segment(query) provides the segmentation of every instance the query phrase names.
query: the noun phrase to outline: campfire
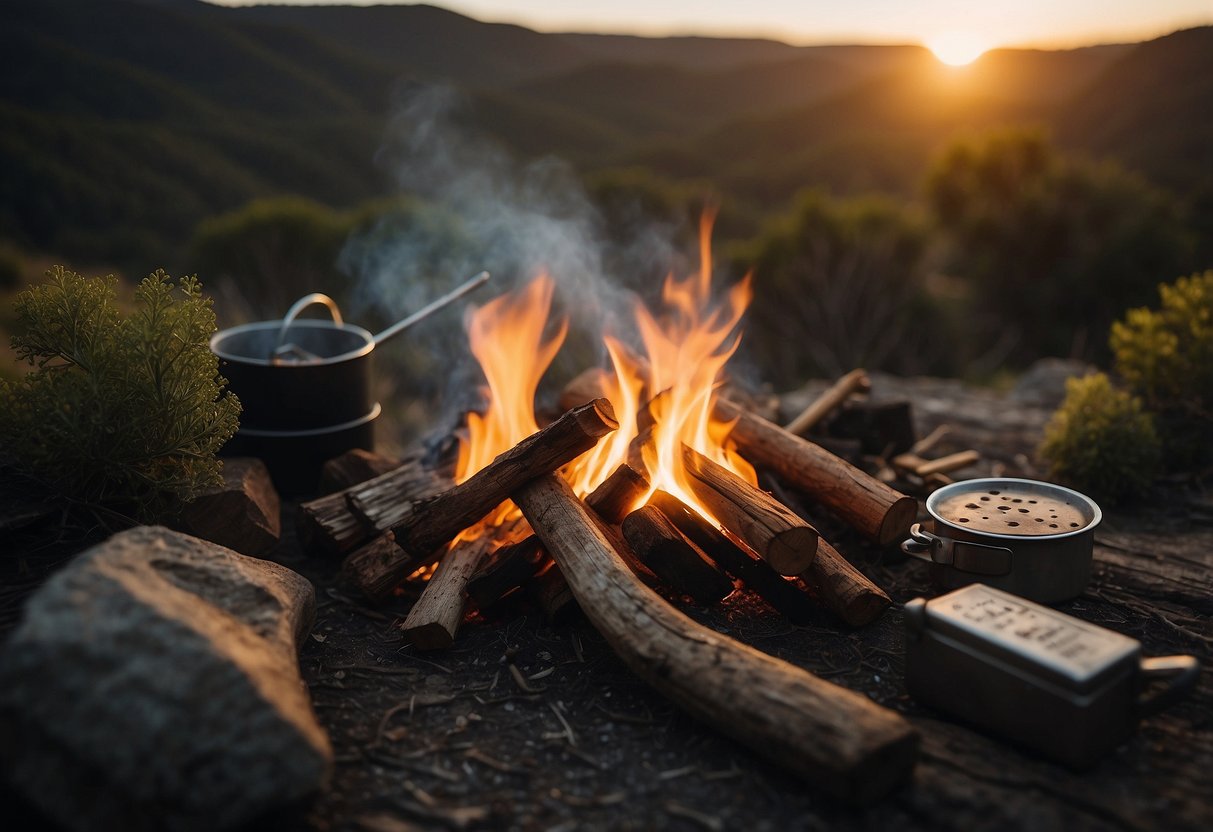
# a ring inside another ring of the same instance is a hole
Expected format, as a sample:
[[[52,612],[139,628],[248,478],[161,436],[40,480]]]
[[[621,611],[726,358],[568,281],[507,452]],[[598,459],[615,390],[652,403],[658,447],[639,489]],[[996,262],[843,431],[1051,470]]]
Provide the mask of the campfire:
[[[385,475],[302,506],[301,527],[312,544],[345,556],[345,575],[369,600],[383,600],[409,579],[426,582],[401,629],[417,650],[451,646],[470,604],[484,614],[520,592],[528,595],[553,619],[578,605],[633,669],[690,711],[777,760],[852,797],[879,793],[904,776],[914,755],[915,735],[899,717],[858,696],[700,627],[676,611],[655,590],[710,606],[743,585],[795,622],[807,621],[823,606],[848,626],[864,626],[889,606],[889,596],[849,564],[806,520],[758,487],[757,469],[767,470],[837,515],[864,536],[885,546],[903,537],[916,516],[916,502],[825,450],[747,410],[722,394],[725,366],[742,339],[739,325],[751,294],[747,277],[714,299],[709,241],[711,220],[701,227],[701,265],[698,273],[665,279],[658,312],[637,304],[634,313],[642,345],[635,351],[613,336],[604,338],[610,367],[588,369],[563,388],[563,415],[541,428],[534,409],[537,387],[567,335],[567,320],[552,320],[553,280],[545,274],[471,312],[467,322],[470,348],[484,370],[486,407],[466,415],[467,433],[449,476],[418,453]]]

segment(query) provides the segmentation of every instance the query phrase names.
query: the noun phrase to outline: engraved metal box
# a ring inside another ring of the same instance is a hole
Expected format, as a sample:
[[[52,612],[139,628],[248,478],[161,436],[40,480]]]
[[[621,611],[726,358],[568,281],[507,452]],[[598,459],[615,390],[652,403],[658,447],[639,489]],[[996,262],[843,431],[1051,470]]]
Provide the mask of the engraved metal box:
[[[1143,659],[1140,642],[1000,590],[977,583],[932,600],[917,599],[906,604],[906,682],[909,693],[920,701],[1076,768],[1087,768],[1130,736],[1139,718],[1173,703],[1195,685],[1200,666],[1191,655]],[[1158,679],[1166,683],[1146,690],[1149,681]]]

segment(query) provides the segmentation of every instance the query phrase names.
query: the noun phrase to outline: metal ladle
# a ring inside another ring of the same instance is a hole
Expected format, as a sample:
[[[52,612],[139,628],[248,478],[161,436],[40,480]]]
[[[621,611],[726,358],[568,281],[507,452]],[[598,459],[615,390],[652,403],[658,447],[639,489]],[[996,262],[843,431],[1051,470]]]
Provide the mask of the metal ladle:
[[[301,363],[318,360],[319,357],[293,343],[284,343],[289,329],[299,314],[307,307],[316,304],[321,304],[327,307],[334,323],[339,327],[343,324],[343,319],[336,302],[328,295],[321,293],[312,293],[301,298],[288,309],[282,320],[269,360],[276,364]],[[377,345],[397,336],[402,332],[487,282],[490,278],[489,271],[482,271],[446,294],[436,299],[418,311],[395,323],[372,337],[372,344]]]

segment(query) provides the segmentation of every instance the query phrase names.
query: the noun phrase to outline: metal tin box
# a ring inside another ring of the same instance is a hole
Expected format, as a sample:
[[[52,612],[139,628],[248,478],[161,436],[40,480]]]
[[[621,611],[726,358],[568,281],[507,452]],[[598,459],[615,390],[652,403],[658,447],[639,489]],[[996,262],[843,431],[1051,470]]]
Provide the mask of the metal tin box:
[[[1199,664],[1191,655],[1142,659],[1140,642],[986,585],[973,584],[930,601],[918,598],[906,604],[906,682],[909,693],[921,702],[1079,769],[1090,766],[1130,736],[1139,718],[1168,706],[1192,689],[1199,674]],[[1163,680],[1163,684],[1147,687],[1151,680]]]

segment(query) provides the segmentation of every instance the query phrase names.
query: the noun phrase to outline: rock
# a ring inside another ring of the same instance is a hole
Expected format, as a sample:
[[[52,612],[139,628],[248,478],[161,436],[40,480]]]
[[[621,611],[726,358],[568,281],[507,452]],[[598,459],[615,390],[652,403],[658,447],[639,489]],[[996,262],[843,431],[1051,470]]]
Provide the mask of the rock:
[[[261,460],[249,457],[232,457],[223,460],[223,486],[204,493],[186,507],[181,516],[181,528],[188,533],[247,555],[259,555],[272,549],[279,541],[281,528],[279,495],[274,488],[268,471]]]
[[[1082,377],[1095,372],[1096,368],[1082,361],[1053,358],[1037,360],[1017,381],[1010,394],[1011,398],[1021,403],[1053,410],[1060,406],[1065,397],[1067,380],[1073,377]]]
[[[299,801],[326,781],[333,755],[299,674],[296,651],[311,626],[315,611],[314,589],[306,579],[277,564],[242,556],[222,547],[160,527],[141,527],[118,534],[79,556],[30,598],[23,621],[0,653],[0,765],[6,778],[49,816],[70,830],[169,830],[175,832],[231,829]]]

